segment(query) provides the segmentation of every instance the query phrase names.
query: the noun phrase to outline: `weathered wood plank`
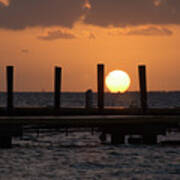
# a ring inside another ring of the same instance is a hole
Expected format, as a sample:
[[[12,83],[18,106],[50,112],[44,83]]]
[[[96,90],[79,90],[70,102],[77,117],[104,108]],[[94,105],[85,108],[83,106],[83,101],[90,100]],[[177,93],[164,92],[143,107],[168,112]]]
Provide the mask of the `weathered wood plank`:
[[[98,126],[119,125],[123,125],[146,124],[150,124],[157,125],[155,124],[170,125],[175,125],[173,124],[179,125],[180,123],[180,115],[174,116],[160,116],[140,115],[99,115],[95,116],[1,116],[0,119],[0,125],[3,124],[20,124],[24,125],[39,124],[52,125],[54,124],[70,126],[75,127],[79,126],[80,127],[85,127],[90,126],[88,127],[94,126]]]

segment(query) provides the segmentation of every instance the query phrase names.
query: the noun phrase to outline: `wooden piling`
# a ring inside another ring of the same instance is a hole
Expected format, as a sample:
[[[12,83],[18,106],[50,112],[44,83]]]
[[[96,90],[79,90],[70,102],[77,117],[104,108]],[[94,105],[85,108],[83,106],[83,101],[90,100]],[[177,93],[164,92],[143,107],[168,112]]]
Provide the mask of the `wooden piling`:
[[[12,136],[0,136],[0,149],[7,149],[12,147]]]
[[[146,77],[146,67],[145,65],[141,65],[138,67],[139,71],[139,81],[140,91],[140,95],[141,107],[144,114],[146,112],[148,107],[147,104],[147,92]]]
[[[140,136],[136,137],[130,136],[128,139],[128,144],[143,144],[143,138]]]
[[[97,76],[98,81],[98,106],[99,110],[105,109],[104,108],[104,64],[99,64],[97,65],[97,69],[98,73],[97,71],[98,77]]]
[[[143,137],[143,144],[150,145],[157,144],[157,135],[155,134],[144,134]]]
[[[102,143],[106,142],[107,138],[106,133],[102,132],[99,137],[99,138]]]
[[[12,111],[13,107],[13,70],[14,70],[13,66],[7,66],[7,109],[8,111]]]
[[[61,104],[60,105],[61,99],[60,101],[61,95],[61,85],[62,71],[61,67],[55,67],[55,75],[54,90],[54,107],[55,109],[59,109]]]
[[[114,134],[114,131],[111,135],[111,144],[114,145],[118,145],[126,143],[125,142],[125,136],[119,133],[115,132]]]

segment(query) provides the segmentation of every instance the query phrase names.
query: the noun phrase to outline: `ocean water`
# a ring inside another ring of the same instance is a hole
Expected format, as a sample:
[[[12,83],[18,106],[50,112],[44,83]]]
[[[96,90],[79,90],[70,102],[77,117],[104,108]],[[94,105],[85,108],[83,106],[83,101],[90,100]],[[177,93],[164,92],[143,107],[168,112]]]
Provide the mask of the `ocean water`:
[[[73,132],[68,135],[62,132],[44,132],[40,131],[39,135],[35,132],[26,132],[23,138],[17,138],[13,139],[13,149],[0,149],[0,180],[60,180],[58,179],[67,180],[139,180],[169,180],[173,179],[178,180],[180,179],[180,146],[169,146],[155,145],[151,146],[139,145],[125,145],[113,146],[109,144],[102,144],[97,136],[101,135],[96,131],[93,135],[89,132]],[[45,107],[53,105],[53,93],[15,93],[15,105],[24,107],[39,106]],[[180,92],[166,92],[162,93],[158,92],[148,94],[150,107],[167,107],[171,108],[176,107],[180,107]],[[128,93],[123,95],[119,94],[114,95],[106,94],[106,106],[120,107],[139,106],[138,93]],[[65,107],[84,107],[84,93],[63,93],[62,98],[62,105]],[[161,136],[158,140],[169,139],[180,139],[180,135],[177,133],[169,133],[167,137]],[[6,98],[4,93],[0,93],[0,105],[5,106],[6,102]],[[96,94],[94,94],[94,106],[96,106]]]
[[[17,107],[49,107],[53,106],[53,102],[54,98],[53,93],[48,93],[44,92],[40,93],[34,93],[30,92],[28,93],[14,93],[14,105]],[[148,93],[148,103],[149,107],[158,108],[169,108],[180,107],[180,92],[176,91],[178,92],[152,92]],[[105,96],[105,106],[108,107],[112,107],[116,108],[121,107],[128,107],[133,106],[140,107],[139,94],[138,92],[126,92],[128,93],[120,94],[116,94],[106,93]],[[61,103],[62,107],[84,107],[85,105],[85,93],[72,93],[68,92],[70,93],[62,93],[61,98]],[[0,107],[5,107],[6,105],[6,93],[0,93]],[[93,104],[95,108],[97,104],[97,97],[96,93],[93,93]]]

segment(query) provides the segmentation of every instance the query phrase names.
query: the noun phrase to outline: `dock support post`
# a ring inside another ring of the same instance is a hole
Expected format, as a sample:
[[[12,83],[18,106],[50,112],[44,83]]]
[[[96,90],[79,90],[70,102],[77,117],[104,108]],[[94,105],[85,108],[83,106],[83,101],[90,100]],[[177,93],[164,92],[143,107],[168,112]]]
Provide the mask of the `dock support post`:
[[[7,109],[8,113],[12,111],[13,109],[13,66],[7,66]]]
[[[55,75],[54,90],[54,107],[55,109],[59,109],[60,107],[61,89],[61,85],[62,71],[61,67],[55,67]]]
[[[14,67],[12,66],[7,66],[6,69],[7,86],[7,112],[10,116],[13,111],[13,92],[14,76],[13,78],[14,72]],[[11,131],[12,129],[12,127],[8,125],[9,126],[4,125],[6,126],[1,126],[0,131],[1,131],[0,134],[0,148],[11,148],[12,146],[12,135],[8,133],[10,129]]]
[[[111,144],[114,145],[118,145],[126,143],[125,142],[125,136],[121,134],[117,133],[112,133],[111,136]]]
[[[99,110],[103,110],[104,108],[104,64],[99,64],[97,65],[98,67],[97,71],[98,77],[98,108]]]
[[[88,109],[92,108],[93,106],[93,94],[91,89],[90,89],[86,91],[85,96],[85,108]]]
[[[143,141],[142,136],[135,137],[131,136],[128,138],[128,144],[143,144]]]
[[[3,148],[1,149],[6,148],[4,149],[8,148],[11,148],[12,146],[12,136],[0,136],[0,148]]]
[[[99,137],[100,141],[103,143],[107,140],[107,136],[105,132],[102,132]]]
[[[157,144],[157,135],[153,134],[146,134],[144,135],[143,136],[143,144],[150,145]]]
[[[146,69],[145,65],[141,65],[137,68],[139,68],[139,81],[140,89],[140,93],[141,107],[144,114],[147,110],[147,106],[148,108],[147,103],[147,93],[146,78]]]

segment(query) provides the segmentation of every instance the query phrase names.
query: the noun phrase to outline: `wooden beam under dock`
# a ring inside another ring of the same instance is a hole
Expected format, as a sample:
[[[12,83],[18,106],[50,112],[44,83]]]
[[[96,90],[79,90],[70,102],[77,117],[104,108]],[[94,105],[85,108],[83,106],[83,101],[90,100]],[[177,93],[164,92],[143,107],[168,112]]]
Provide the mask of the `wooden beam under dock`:
[[[176,126],[180,125],[180,115],[173,116],[169,115],[160,116],[144,115],[95,115],[93,116],[0,116],[0,125],[4,124],[25,125],[29,125],[33,124],[40,125],[51,125],[56,124],[64,126],[77,127],[102,127],[112,125],[146,125],[150,124],[156,126],[154,125],[161,124],[166,126],[171,125],[176,125]]]

